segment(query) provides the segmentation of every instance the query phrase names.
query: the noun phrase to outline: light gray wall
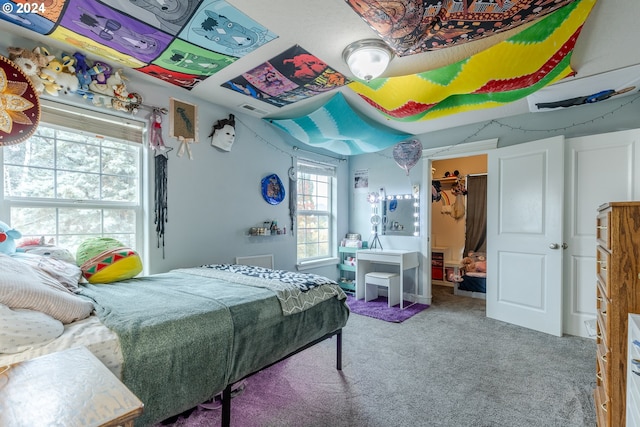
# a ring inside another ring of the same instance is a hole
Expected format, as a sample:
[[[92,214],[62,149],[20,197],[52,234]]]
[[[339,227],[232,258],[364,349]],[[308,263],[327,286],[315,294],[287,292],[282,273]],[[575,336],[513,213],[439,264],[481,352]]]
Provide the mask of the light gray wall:
[[[192,144],[193,160],[189,160],[188,156],[177,157],[178,141],[168,137],[169,126],[167,117],[163,130],[165,142],[175,148],[169,155],[168,168],[168,222],[166,226],[164,257],[161,248],[157,248],[153,215],[153,158],[149,158],[149,181],[151,192],[147,200],[151,209],[149,213],[149,247],[147,251],[148,273],[164,272],[174,268],[211,263],[233,262],[235,257],[273,253],[277,269],[295,270],[296,258],[296,238],[291,233],[288,198],[289,194],[288,170],[292,163],[292,156],[302,157],[337,165],[339,183],[346,182],[348,174],[348,163],[301,150],[294,150],[295,140],[260,119],[246,115],[236,114],[236,140],[230,152],[225,152],[211,146],[208,136],[214,123],[229,116],[230,110],[190,97],[187,92],[178,88],[160,91],[154,86],[144,87],[144,83],[139,83],[136,89],[144,94],[146,104],[167,106],[170,96],[198,105],[199,144]],[[285,200],[277,205],[270,205],[261,197],[261,178],[273,173],[277,174],[285,185]],[[338,236],[345,235],[348,225],[348,194],[344,186],[340,186],[338,193],[338,213],[337,218]],[[279,227],[287,227],[287,234],[274,236],[248,236],[248,229],[268,220],[277,220]],[[314,269],[313,272],[335,278],[338,274],[335,266]]]

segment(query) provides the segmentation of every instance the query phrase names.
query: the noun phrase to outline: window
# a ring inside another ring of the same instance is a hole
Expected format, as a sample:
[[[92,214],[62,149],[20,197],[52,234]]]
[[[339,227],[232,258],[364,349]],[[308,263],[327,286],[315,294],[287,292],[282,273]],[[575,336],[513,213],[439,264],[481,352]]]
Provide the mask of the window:
[[[87,238],[98,236],[111,237],[139,251],[141,247],[142,213],[141,194],[142,144],[93,134],[49,124],[43,122],[49,118],[51,122],[58,122],[55,114],[47,115],[47,109],[43,108],[42,122],[35,134],[23,143],[3,147],[1,154],[3,170],[2,203],[1,216],[9,219],[9,223],[26,237],[43,238],[75,253],[80,243]],[[82,121],[84,129],[99,129],[94,124],[95,117],[86,117],[86,110]],[[111,116],[111,127],[118,123],[119,117]]]
[[[335,167],[314,162],[298,160],[297,185],[297,256],[298,264],[325,259],[332,257],[335,238],[334,215]]]

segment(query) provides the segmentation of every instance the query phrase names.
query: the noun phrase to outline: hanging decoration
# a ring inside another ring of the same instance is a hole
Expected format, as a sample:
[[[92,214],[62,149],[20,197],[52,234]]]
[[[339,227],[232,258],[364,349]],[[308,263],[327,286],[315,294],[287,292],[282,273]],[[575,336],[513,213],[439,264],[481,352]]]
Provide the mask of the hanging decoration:
[[[155,217],[154,222],[156,227],[157,245],[158,249],[162,243],[163,260],[165,256],[165,225],[168,221],[167,213],[168,209],[168,187],[167,183],[168,173],[168,154],[173,148],[166,146],[162,136],[162,115],[167,113],[166,109],[154,108],[149,117],[150,124],[149,143],[151,150],[155,152],[155,191],[154,195]]]
[[[263,119],[284,131],[305,144],[345,155],[353,155],[376,152],[384,149],[411,136],[405,133],[401,133],[385,126],[365,119],[353,110],[346,101],[342,93],[337,93],[321,107],[304,116],[288,119]]]
[[[149,119],[150,123],[149,144],[150,148],[154,151],[165,151],[167,148],[164,142],[162,134],[162,114],[166,114],[166,110],[164,111],[158,108],[153,108],[152,112]]]
[[[492,1],[470,0],[459,1],[419,0],[388,1],[382,0],[347,0],[348,5],[371,26],[398,56],[405,56],[450,47],[477,40],[483,39],[500,32],[512,29],[524,24],[534,21],[576,0],[537,1],[533,0],[505,1]]]
[[[291,234],[294,235],[295,231],[297,212],[297,172],[295,166],[295,161],[292,156],[292,166],[288,169],[289,185],[289,213],[291,221]]]
[[[407,177],[411,168],[415,166],[420,159],[422,154],[422,143],[416,139],[413,139],[396,144],[393,149],[393,158],[400,167],[406,171]]]
[[[483,51],[447,66],[413,75],[375,79],[368,83],[354,82],[348,86],[388,119],[409,122],[434,119],[459,113],[501,106],[521,99],[547,86],[575,73],[570,64],[572,53],[583,26],[596,0],[579,0],[564,6],[515,35]]]
[[[228,118],[219,120],[213,125],[212,130],[209,136],[211,139],[211,145],[225,151],[230,151],[234,143],[236,135],[235,132],[235,116],[231,113]]]
[[[262,195],[265,201],[272,205],[276,205],[283,201],[285,195],[285,191],[284,186],[278,175],[274,174],[270,174],[262,179],[261,183],[261,187]]]
[[[24,72],[12,61],[0,55],[0,146],[16,144],[25,141],[36,131],[40,118],[40,101],[33,84]]]

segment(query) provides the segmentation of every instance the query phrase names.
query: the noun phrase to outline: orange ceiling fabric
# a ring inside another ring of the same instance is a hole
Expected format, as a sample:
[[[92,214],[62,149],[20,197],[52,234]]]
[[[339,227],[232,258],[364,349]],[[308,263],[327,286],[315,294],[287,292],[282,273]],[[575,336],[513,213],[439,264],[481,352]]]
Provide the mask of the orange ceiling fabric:
[[[525,97],[546,86],[574,73],[570,65],[571,54],[581,30],[596,0],[580,0],[569,4],[551,14],[514,36],[462,61],[437,69],[414,75],[377,79],[368,83],[354,82],[347,86],[357,93],[368,103],[390,119],[408,122],[432,119],[463,112],[500,106]]]

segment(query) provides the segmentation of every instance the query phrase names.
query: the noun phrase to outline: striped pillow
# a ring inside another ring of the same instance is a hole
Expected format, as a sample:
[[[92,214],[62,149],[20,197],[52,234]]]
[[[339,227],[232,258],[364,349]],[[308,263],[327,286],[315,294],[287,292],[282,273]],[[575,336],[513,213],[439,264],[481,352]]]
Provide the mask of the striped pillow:
[[[14,309],[27,309],[39,311],[49,315],[65,324],[88,317],[93,309],[93,304],[67,289],[59,282],[45,273],[15,258],[4,254],[0,254],[0,303]]]

